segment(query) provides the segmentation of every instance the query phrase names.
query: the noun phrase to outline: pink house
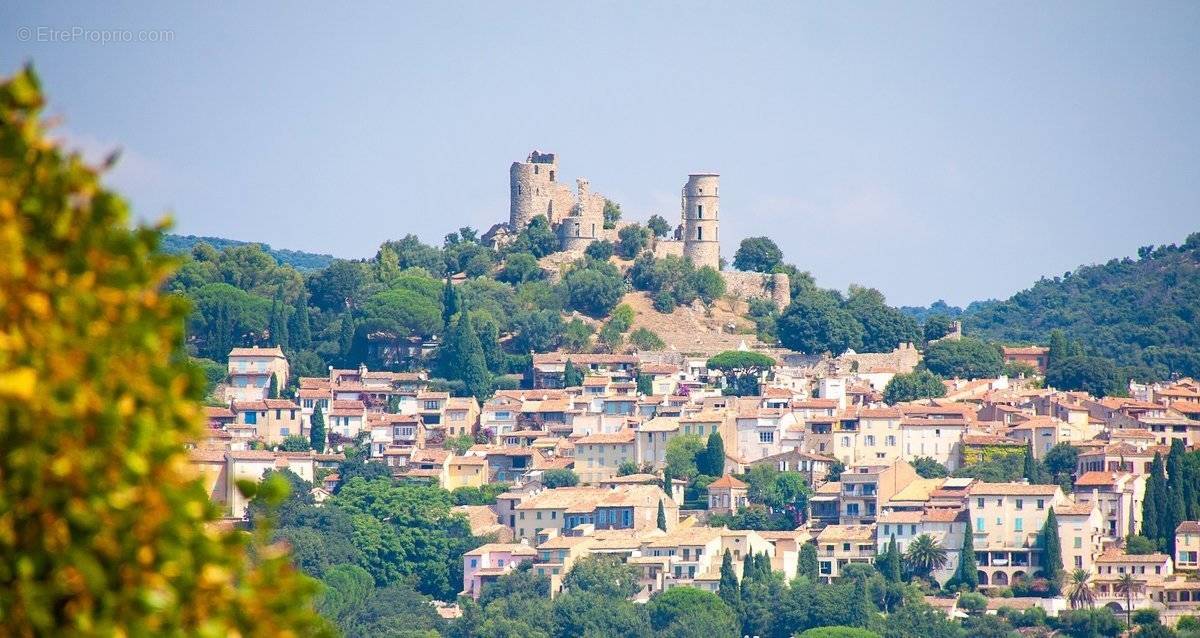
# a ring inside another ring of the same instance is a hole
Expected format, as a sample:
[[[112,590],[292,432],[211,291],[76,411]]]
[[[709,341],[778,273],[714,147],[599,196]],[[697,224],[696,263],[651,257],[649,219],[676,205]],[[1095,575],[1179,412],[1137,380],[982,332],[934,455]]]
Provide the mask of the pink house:
[[[481,546],[464,554],[463,575],[464,590],[462,594],[478,599],[485,584],[493,581],[500,576],[512,571],[525,560],[532,561],[537,554],[532,547],[522,544],[505,544],[493,543]]]

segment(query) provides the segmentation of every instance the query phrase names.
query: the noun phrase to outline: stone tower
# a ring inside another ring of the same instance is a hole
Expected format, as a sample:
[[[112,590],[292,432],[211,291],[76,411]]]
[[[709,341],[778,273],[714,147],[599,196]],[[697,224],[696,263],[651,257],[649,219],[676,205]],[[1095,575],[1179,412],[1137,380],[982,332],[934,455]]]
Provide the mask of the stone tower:
[[[510,168],[510,225],[515,233],[523,230],[536,215],[543,215],[553,224],[570,214],[574,203],[574,195],[569,187],[556,181],[558,169],[556,156],[552,153],[543,153],[532,151],[525,162],[514,162]]]
[[[696,267],[709,266],[716,270],[720,270],[719,237],[719,175],[711,173],[690,174],[682,192],[682,215],[683,253],[685,257],[690,258]]]

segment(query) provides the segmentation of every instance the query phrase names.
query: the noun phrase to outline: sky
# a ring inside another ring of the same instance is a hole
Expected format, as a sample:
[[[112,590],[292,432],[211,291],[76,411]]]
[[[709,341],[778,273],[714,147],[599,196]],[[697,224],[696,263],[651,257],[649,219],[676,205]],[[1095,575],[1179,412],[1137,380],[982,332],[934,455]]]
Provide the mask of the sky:
[[[1140,245],[1182,242],[1200,220],[1200,2],[753,3],[565,1],[552,3],[245,3],[3,3],[0,13],[0,74],[32,60],[43,80],[61,139],[92,158],[120,148],[123,158],[107,178],[147,221],[171,215],[178,233],[234,238],[351,258],[372,256],[381,242],[413,233],[432,244],[462,225],[485,229],[508,216],[508,167],[535,149],[559,154],[561,182],[587,176],[593,189],[620,203],[626,219],[679,218],[679,191],[690,172],[720,172],[722,254],[731,260],[742,237],[768,235],[823,287],[845,289],[851,282],[878,288],[896,306],[1004,298],[1044,277],[1136,252]]]

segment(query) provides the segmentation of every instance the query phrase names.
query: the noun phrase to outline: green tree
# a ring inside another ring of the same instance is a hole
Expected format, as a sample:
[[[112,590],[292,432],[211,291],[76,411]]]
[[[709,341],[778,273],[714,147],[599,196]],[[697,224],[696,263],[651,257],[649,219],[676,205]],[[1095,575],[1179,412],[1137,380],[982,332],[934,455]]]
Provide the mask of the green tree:
[[[579,481],[579,477],[573,470],[556,468],[544,471],[542,475],[542,483],[548,488],[569,487],[578,485]]]
[[[772,273],[782,262],[783,253],[771,238],[759,236],[761,237],[749,237],[742,240],[735,254],[733,264],[735,269],[739,270],[766,273]]]
[[[1088,356],[1074,356],[1049,365],[1046,372],[1046,384],[1051,387],[1066,391],[1083,391],[1093,396],[1100,397],[1117,394],[1122,391],[1122,380],[1115,366],[1111,360],[1102,357]]]
[[[290,345],[294,348],[301,349],[308,348],[312,343],[312,333],[306,293],[302,292],[296,303],[296,307],[289,313],[289,325],[288,329]]]
[[[483,400],[491,394],[491,380],[482,346],[478,336],[471,323],[471,313],[465,309],[458,314],[439,350],[439,372],[444,378],[461,380],[464,384],[468,395]]]
[[[923,336],[926,341],[933,341],[949,334],[952,329],[952,319],[944,314],[936,314],[929,317],[925,322],[923,326]]]
[[[926,370],[921,369],[913,372],[896,374],[886,385],[884,391],[884,400],[889,404],[893,404],[921,399],[943,397],[947,390],[942,378]]]
[[[720,434],[714,431],[709,436],[703,453],[697,455],[696,464],[698,473],[705,475],[719,477],[724,474],[725,462],[725,450],[723,440]]]
[[[637,567],[625,563],[620,557],[609,555],[594,555],[577,560],[562,582],[565,591],[591,593],[607,597],[623,599],[633,596],[641,589]]]
[[[287,306],[284,300],[284,293],[282,283],[277,288],[272,302],[269,327],[271,345],[277,346],[285,350],[289,349],[288,315]]]
[[[655,213],[648,219],[647,226],[656,238],[664,238],[671,233],[672,228],[665,218]]]
[[[925,456],[915,458],[912,464],[918,475],[924,478],[940,478],[949,476],[949,471],[945,466],[931,457]]]
[[[355,324],[351,313],[347,312],[342,315],[341,320],[339,325],[338,350],[343,362],[348,365],[351,352],[354,344],[355,330]]]
[[[665,532],[667,531],[667,520],[665,514],[664,503],[660,499],[658,506],[656,521],[656,524],[659,529]]]
[[[610,259],[615,252],[615,246],[611,241],[605,240],[598,240],[590,243],[584,251],[585,256],[591,259],[603,261]]]
[[[162,229],[132,225],[128,204],[100,184],[97,174],[75,155],[67,156],[46,137],[41,112],[44,102],[38,78],[28,67],[0,85],[0,256],[0,296],[5,300],[0,318],[0,405],[8,444],[0,462],[0,503],[10,524],[0,538],[0,562],[6,573],[0,607],[6,633],[13,635],[332,634],[331,628],[312,610],[316,584],[296,572],[287,553],[247,547],[265,542],[269,529],[250,534],[214,528],[218,513],[202,484],[188,472],[184,445],[200,434],[199,405],[206,384],[183,350],[186,303],[159,290],[179,261],[159,251]],[[248,490],[280,503],[287,482],[271,481]]]
[[[593,331],[591,327],[582,320],[576,317],[561,327],[561,340],[563,349],[570,352],[583,352],[589,347],[591,338]]]
[[[798,574],[806,577],[815,582],[819,575],[819,568],[817,551],[815,542],[808,542],[801,546],[799,561]]]
[[[737,609],[740,598],[740,584],[732,564],[732,559],[729,549],[724,549],[720,571],[720,577],[718,594],[723,601],[732,609]]]
[[[629,338],[629,343],[639,350],[648,351],[661,350],[665,349],[666,344],[655,332],[644,327],[639,327],[631,332]]]
[[[1052,508],[1048,512],[1047,517],[1039,536],[1038,544],[1041,551],[1040,561],[1042,574],[1050,582],[1056,584],[1060,582],[1063,572],[1063,566],[1061,544],[1056,516]]]
[[[646,248],[649,242],[650,234],[648,230],[637,224],[630,224],[621,228],[618,232],[618,241],[615,247],[616,254],[623,258],[628,260],[633,259]]]
[[[279,447],[280,450],[290,452],[302,452],[310,450],[310,443],[308,439],[300,435],[291,435],[284,438]]]
[[[687,434],[671,438],[667,443],[665,454],[665,464],[672,477],[688,479],[694,478],[699,474],[696,459],[699,452],[706,449],[704,441],[699,436]]]
[[[976,379],[997,377],[1002,373],[1003,361],[999,351],[994,347],[977,339],[965,337],[955,341],[946,340],[929,345],[924,356],[924,365],[930,371],[944,378]]]
[[[851,286],[845,308],[861,326],[863,331],[861,352],[891,352],[904,343],[917,343],[921,336],[920,328],[914,319],[900,311],[887,305],[884,296],[878,290],[857,286]]]
[[[624,291],[624,282],[616,268],[609,262],[593,262],[585,264],[578,264],[570,269],[564,277],[564,283],[567,293],[567,304],[569,308],[579,311],[594,318],[606,317],[618,303]]]
[[[932,537],[927,534],[920,534],[910,543],[905,558],[911,572],[915,575],[926,579],[930,578],[932,573],[943,568],[948,560],[946,549]]]
[[[1075,569],[1070,576],[1067,585],[1067,597],[1072,609],[1089,608],[1094,607],[1095,601],[1095,595],[1091,585],[1091,575],[1087,570],[1081,569]]]
[[[862,337],[862,327],[851,315],[825,293],[808,293],[794,299],[777,321],[777,332],[781,343],[784,347],[810,354],[829,352],[838,356],[847,350],[861,347]]]
[[[537,260],[532,254],[525,252],[511,254],[506,258],[504,266],[497,275],[498,280],[515,285],[541,278],[542,272]]]
[[[614,229],[616,222],[620,220],[622,215],[620,204],[611,200],[606,199],[603,207],[604,229]]]
[[[445,331],[449,332],[453,318],[461,309],[459,296],[449,277],[446,277],[443,288],[442,299],[442,322]]]
[[[723,599],[710,592],[687,586],[670,588],[652,597],[646,605],[651,630],[657,635],[670,636],[680,638],[712,638],[736,636],[738,630],[736,613]]]
[[[310,447],[318,452],[323,452],[326,448],[326,431],[323,413],[319,402],[314,409],[313,413],[310,418]]]
[[[964,586],[973,592],[978,586],[978,574],[977,561],[973,546],[973,526],[968,516],[965,528],[963,541],[960,551],[958,564],[955,575],[951,581],[958,585]]]
[[[271,399],[280,399],[280,393],[279,380],[276,374],[272,373],[270,376],[267,396]]]
[[[525,229],[521,230],[518,236],[508,248],[510,254],[518,252],[528,252],[538,259],[559,251],[561,247],[557,236],[544,215],[538,215],[533,218]]]

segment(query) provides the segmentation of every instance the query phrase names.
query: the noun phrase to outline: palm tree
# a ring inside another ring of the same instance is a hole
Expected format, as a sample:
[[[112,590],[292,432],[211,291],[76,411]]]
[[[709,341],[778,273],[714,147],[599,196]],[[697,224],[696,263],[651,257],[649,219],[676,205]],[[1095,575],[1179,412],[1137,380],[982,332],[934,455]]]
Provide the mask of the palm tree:
[[[910,543],[906,556],[906,560],[912,573],[927,579],[933,571],[942,569],[948,561],[947,552],[937,541],[927,534],[921,534]]]
[[[1094,607],[1095,597],[1090,582],[1090,574],[1087,570],[1081,569],[1075,569],[1071,574],[1069,582],[1068,598],[1071,605],[1072,609],[1078,609],[1085,606],[1089,608]]]
[[[1127,619],[1127,625],[1132,627],[1131,615],[1132,613],[1132,596],[1137,586],[1137,581],[1131,573],[1124,573],[1117,580],[1114,587],[1115,591],[1126,594],[1126,604],[1125,608]]]

